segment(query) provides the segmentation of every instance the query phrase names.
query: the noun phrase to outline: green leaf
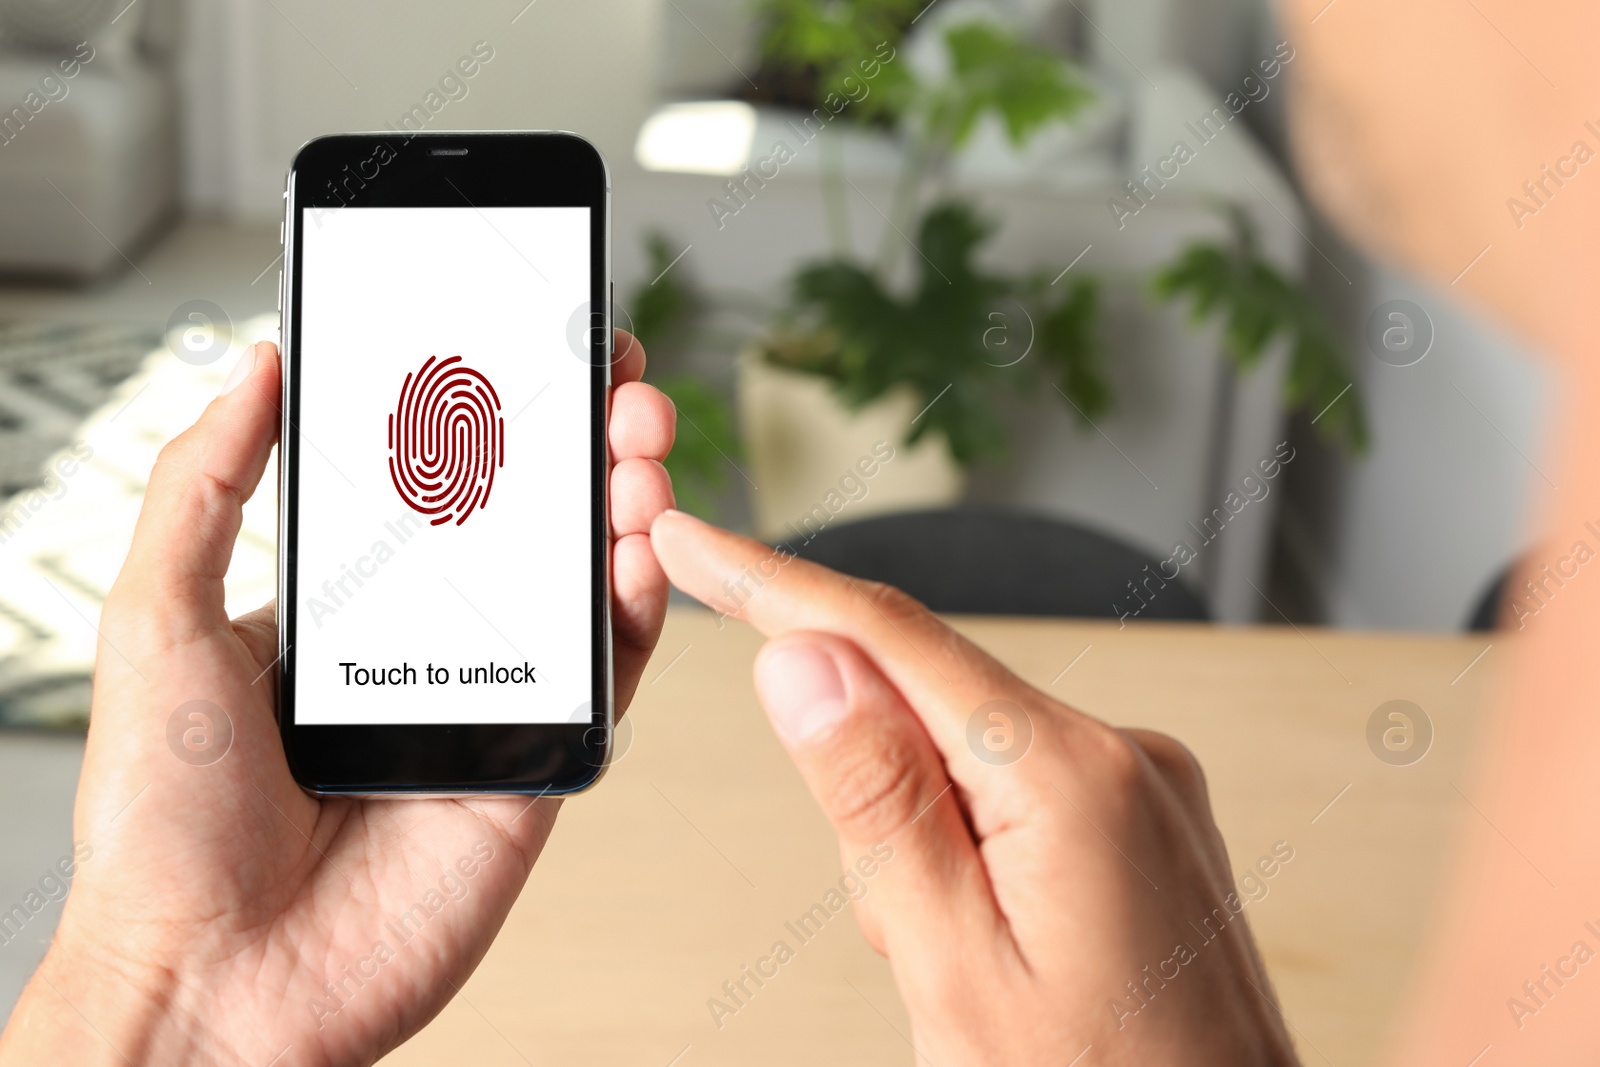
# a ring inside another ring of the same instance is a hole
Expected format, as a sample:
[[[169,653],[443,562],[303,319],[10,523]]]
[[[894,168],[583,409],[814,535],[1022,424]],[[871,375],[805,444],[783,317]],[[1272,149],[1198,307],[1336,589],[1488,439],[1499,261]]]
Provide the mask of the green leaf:
[[[908,66],[899,60],[894,48],[923,5],[920,0],[761,0],[754,7],[764,28],[759,46],[764,63],[814,75],[818,105],[832,92],[851,99],[853,104],[843,113],[858,121],[881,115],[898,117],[915,90],[915,80]]]
[[[1099,307],[1099,285],[1092,277],[1080,277],[1067,288],[1058,304],[1048,310],[1038,322],[1037,344],[1042,360],[1058,374],[1054,384],[1075,408],[1081,421],[1089,422],[1108,412],[1112,405],[1112,390],[1100,367],[1103,352],[1098,337]]]
[[[658,355],[675,344],[686,341],[703,306],[703,300],[688,280],[686,272],[680,268],[668,269],[677,253],[672,242],[662,233],[655,231],[647,234],[646,243],[650,276],[657,280],[636,290],[631,300],[631,321],[618,323],[631,331],[647,349],[655,346]]]
[[[1040,128],[1054,121],[1070,119],[1095,98],[1069,61],[1026,40],[1018,33],[983,19],[950,27],[944,34],[953,77],[937,110],[948,126],[951,147],[961,147],[985,113],[999,116],[1013,145],[1020,147]]]
[[[764,349],[771,361],[824,376],[834,383],[837,397],[850,408],[861,408],[900,387],[910,387],[920,412],[908,432],[906,444],[942,434],[953,458],[962,464],[1006,454],[1009,430],[997,411],[997,394],[1048,373],[1090,417],[1109,408],[1110,390],[1098,368],[1097,293],[1092,282],[1083,281],[1064,290],[1060,303],[1043,310],[1037,341],[1043,357],[1013,366],[991,344],[997,315],[1020,296],[1016,282],[979,269],[975,256],[993,227],[967,204],[946,202],[928,211],[917,230],[917,277],[908,294],[889,292],[875,275],[854,263],[836,260],[812,265],[797,275],[794,291],[796,322],[791,330],[769,339]]]
[[[714,519],[714,495],[728,484],[729,467],[742,456],[732,411],[725,397],[699,377],[681,373],[652,382],[666,394],[678,411],[678,429],[674,445],[664,462],[673,483],[678,506],[703,518]],[[657,231],[646,236],[649,276],[655,280],[633,291],[631,322],[622,321],[656,358],[694,342],[706,303],[684,265],[671,266],[681,250],[680,244]]]
[[[1158,298],[1169,301],[1186,294],[1191,298],[1191,321],[1197,325],[1206,321],[1222,302],[1231,285],[1232,258],[1229,250],[1213,244],[1192,244],[1183,251],[1175,262],[1156,274],[1151,285]]]
[[[655,382],[673,403],[678,414],[678,428],[674,445],[664,462],[673,484],[678,507],[703,518],[713,519],[713,495],[727,486],[730,466],[743,457],[730,406],[719,393],[699,378],[688,375],[678,375]]]
[[[1284,403],[1292,410],[1307,410],[1325,440],[1341,443],[1354,454],[1365,452],[1368,440],[1364,410],[1337,338],[1306,291],[1261,257],[1241,213],[1234,212],[1234,243],[1196,242],[1186,247],[1175,260],[1152,279],[1152,292],[1167,302],[1188,299],[1191,321],[1199,324],[1223,316],[1223,349],[1242,373],[1254,369],[1277,338],[1287,338],[1291,347],[1290,364],[1284,387]]]

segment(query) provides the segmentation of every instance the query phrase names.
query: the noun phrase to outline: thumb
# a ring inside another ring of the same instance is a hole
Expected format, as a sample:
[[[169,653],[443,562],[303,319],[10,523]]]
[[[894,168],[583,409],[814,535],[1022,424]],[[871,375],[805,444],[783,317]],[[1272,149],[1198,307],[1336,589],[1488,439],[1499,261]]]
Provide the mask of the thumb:
[[[127,559],[117,579],[117,588],[137,590],[108,599],[107,609],[116,617],[126,610],[137,614],[139,628],[160,630],[159,637],[227,627],[223,582],[242,521],[242,507],[256,490],[278,435],[280,371],[277,347],[268,341],[247,346],[221,394],[209,404],[197,423],[163,447],[150,476]]]
[[[977,947],[996,927],[999,915],[982,861],[941,758],[914,711],[855,644],[837,635],[798,631],[770,641],[758,656],[755,670],[758,693],[771,722],[839,836],[847,872],[862,885],[860,900],[870,895],[870,920],[863,924],[875,946],[898,961],[927,952],[932,945],[957,943]]]

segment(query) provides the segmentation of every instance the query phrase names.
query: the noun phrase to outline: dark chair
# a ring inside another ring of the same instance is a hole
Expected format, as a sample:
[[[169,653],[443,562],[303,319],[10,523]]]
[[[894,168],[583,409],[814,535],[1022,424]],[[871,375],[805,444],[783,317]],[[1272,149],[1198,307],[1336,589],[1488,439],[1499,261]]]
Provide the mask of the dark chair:
[[[1466,628],[1468,632],[1488,632],[1497,629],[1502,601],[1517,565],[1515,560],[1493,578],[1487,587],[1481,594],[1469,617]]]
[[[1136,618],[1207,621],[1209,617],[1203,602],[1179,578],[1162,581],[1157,568],[1159,561],[1104,535],[1062,520],[992,509],[959,509],[901,513],[824,527],[808,539],[798,538],[784,543],[798,555],[851,575],[895,585],[938,612],[1116,618],[1141,606],[1127,583],[1139,585],[1144,603]]]

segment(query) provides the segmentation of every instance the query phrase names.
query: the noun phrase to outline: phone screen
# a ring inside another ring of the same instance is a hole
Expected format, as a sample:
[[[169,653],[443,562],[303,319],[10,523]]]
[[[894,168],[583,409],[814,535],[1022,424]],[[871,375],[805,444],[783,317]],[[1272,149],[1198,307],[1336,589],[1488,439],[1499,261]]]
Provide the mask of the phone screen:
[[[593,680],[592,368],[585,349],[592,300],[590,211],[588,207],[304,207],[297,226],[301,248],[298,457],[293,704],[298,725],[590,723]]]

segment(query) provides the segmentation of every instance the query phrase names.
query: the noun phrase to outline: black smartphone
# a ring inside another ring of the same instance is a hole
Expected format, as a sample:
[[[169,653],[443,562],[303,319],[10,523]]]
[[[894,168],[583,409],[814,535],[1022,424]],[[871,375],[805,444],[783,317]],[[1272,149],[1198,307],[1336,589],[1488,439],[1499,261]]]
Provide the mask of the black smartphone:
[[[564,132],[390,133],[320,137],[301,148],[288,176],[280,298],[284,363],[279,550],[279,721],[288,764],[301,787],[320,794],[565,794],[596,782],[610,752],[612,716],[606,420],[611,361],[608,173],[600,153],[584,139]]]

